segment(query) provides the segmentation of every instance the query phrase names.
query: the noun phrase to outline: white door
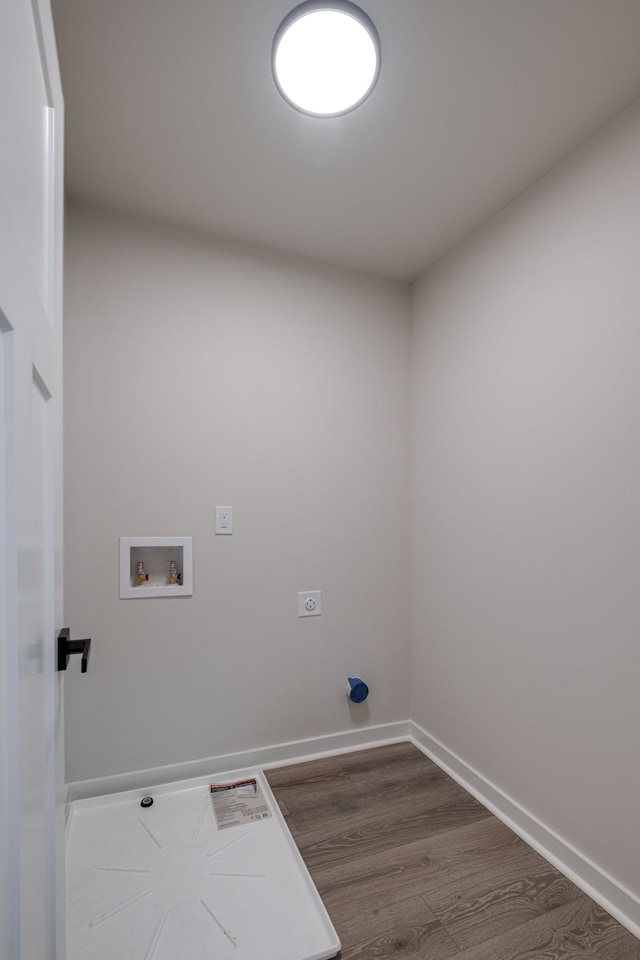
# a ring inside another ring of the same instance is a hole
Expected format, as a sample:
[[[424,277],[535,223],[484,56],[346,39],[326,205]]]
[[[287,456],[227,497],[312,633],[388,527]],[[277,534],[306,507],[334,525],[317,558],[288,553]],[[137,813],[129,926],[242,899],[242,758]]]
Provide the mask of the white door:
[[[2,0],[0,7],[0,959],[5,960],[64,960],[63,777],[61,676],[55,669],[55,637],[62,624],[62,550],[61,309],[63,108],[49,0]]]

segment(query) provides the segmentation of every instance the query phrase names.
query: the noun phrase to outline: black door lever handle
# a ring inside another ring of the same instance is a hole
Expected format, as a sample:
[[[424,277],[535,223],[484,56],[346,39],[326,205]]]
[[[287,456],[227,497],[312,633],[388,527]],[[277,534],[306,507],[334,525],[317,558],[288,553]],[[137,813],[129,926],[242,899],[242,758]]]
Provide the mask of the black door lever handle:
[[[68,665],[70,655],[77,654],[81,654],[81,672],[86,674],[88,667],[88,663],[91,646],[91,638],[80,640],[70,640],[70,628],[63,628],[58,635],[57,642],[57,671],[66,670]]]

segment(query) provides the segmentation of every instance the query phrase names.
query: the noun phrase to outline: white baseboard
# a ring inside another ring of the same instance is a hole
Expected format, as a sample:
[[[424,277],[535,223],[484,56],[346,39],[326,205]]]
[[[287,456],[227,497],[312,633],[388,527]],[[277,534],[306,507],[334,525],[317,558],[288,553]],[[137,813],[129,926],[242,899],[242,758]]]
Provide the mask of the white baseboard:
[[[517,834],[637,937],[640,937],[640,899],[512,799],[416,724],[411,722],[410,738],[415,745]]]
[[[393,723],[364,727],[357,729],[224,755],[79,781],[67,783],[67,804],[82,799],[108,795],[129,790],[147,788],[178,781],[188,780],[248,767],[266,768],[310,760],[394,742],[410,740],[411,723],[407,720]]]

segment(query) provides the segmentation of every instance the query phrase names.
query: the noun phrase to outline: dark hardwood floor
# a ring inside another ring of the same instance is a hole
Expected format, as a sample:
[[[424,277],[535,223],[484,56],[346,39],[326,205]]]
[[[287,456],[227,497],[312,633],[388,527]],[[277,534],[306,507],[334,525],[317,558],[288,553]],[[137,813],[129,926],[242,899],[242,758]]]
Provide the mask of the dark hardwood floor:
[[[341,960],[377,960],[390,957],[469,960],[640,960],[640,941],[635,938],[412,745],[401,743],[267,771],[267,776],[285,818],[336,927],[342,943]]]

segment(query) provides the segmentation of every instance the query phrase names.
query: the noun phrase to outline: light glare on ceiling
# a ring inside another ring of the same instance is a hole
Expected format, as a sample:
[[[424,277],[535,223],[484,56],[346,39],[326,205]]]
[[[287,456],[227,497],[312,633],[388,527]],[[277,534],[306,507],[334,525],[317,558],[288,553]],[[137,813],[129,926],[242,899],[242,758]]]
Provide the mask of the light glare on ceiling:
[[[324,117],[337,116],[351,110],[366,98],[375,84],[379,70],[379,38],[373,24],[364,12],[352,3],[342,2],[306,2],[295,8],[281,24],[274,41],[273,52],[273,71],[277,86],[285,99],[302,112]]]

